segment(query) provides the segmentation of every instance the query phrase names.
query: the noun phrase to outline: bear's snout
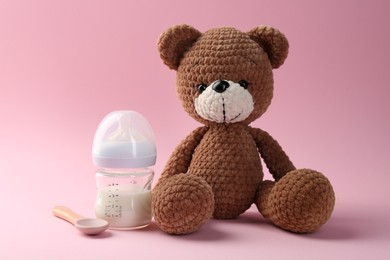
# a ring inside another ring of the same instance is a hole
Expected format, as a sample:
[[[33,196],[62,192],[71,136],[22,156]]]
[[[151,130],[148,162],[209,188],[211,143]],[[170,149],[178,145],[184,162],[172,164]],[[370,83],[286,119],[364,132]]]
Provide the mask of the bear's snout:
[[[222,93],[230,86],[229,82],[228,82],[224,80],[217,80],[217,81],[213,83],[212,88],[212,89],[218,93]]]
[[[238,83],[228,80],[216,80],[207,87],[205,87],[195,99],[195,111],[202,118],[211,122],[224,123],[236,123],[244,120],[252,113],[254,106],[252,95],[245,87]]]

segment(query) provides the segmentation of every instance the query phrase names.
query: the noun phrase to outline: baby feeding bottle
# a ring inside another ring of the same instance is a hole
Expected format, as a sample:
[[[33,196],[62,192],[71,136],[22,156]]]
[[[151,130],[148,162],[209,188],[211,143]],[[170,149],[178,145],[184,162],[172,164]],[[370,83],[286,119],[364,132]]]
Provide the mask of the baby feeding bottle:
[[[147,167],[154,165],[156,160],[156,149],[153,132],[149,123],[141,114],[134,111],[114,111],[107,115],[101,122],[96,131],[93,143],[92,155],[94,164],[100,168],[96,172],[96,179],[98,191],[95,206],[96,217],[107,220],[110,229],[128,230],[141,228],[150,224],[152,218],[151,207],[151,187],[154,174],[153,170]]]

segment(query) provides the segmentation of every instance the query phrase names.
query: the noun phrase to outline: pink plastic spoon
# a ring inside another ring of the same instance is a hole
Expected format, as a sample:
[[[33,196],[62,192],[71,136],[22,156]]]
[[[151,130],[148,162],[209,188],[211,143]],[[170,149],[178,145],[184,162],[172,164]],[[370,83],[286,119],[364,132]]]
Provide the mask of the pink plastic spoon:
[[[107,229],[109,225],[108,222],[102,219],[92,218],[85,218],[82,216],[74,212],[70,209],[64,206],[55,206],[52,211],[55,216],[62,219],[67,221],[74,225],[78,230],[85,234],[90,235],[95,235],[99,234]]]

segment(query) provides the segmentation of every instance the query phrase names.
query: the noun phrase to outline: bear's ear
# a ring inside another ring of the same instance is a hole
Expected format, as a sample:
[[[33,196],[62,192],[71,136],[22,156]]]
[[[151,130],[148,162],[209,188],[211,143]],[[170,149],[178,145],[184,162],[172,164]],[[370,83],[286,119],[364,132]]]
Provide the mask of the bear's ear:
[[[166,65],[173,70],[177,70],[181,59],[183,55],[202,34],[196,29],[188,25],[182,24],[184,25],[176,25],[171,27],[161,34],[158,41],[158,48],[161,58]]]
[[[273,68],[277,68],[281,66],[284,62],[287,57],[288,53],[289,44],[287,38],[278,30],[269,26],[261,25],[261,26],[254,28],[248,32],[249,37],[261,46],[268,56],[270,61]]]

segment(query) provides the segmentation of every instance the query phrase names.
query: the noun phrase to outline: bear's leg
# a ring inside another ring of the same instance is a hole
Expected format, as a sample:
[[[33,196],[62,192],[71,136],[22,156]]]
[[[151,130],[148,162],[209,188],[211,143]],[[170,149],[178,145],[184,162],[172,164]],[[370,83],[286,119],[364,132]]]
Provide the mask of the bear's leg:
[[[165,232],[172,234],[186,234],[191,233],[199,229],[212,215],[214,208],[214,198],[211,187],[209,185],[205,180],[197,176],[186,174],[178,174],[162,180],[158,184],[152,191],[152,208],[155,221],[159,228]]]
[[[335,197],[333,189],[327,178],[322,174],[313,170],[305,169],[300,169],[289,172],[277,182],[266,181],[262,182],[259,188],[255,202],[257,207],[263,216],[271,221],[276,225],[287,230],[300,233],[313,232],[322,226],[329,218],[333,210],[335,202]]]

